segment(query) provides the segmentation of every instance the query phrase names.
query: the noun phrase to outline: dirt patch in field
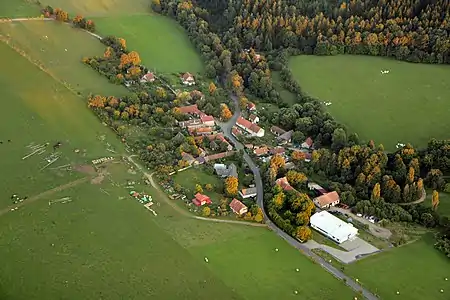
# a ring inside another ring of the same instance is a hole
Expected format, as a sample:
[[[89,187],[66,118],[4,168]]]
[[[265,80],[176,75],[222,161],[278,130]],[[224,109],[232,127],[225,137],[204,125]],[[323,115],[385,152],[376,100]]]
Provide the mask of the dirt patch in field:
[[[73,168],[74,170],[82,173],[92,175],[96,174],[96,171],[94,167],[90,165],[78,165]]]
[[[104,175],[100,175],[92,179],[91,180],[91,184],[100,184],[102,183],[104,179]]]

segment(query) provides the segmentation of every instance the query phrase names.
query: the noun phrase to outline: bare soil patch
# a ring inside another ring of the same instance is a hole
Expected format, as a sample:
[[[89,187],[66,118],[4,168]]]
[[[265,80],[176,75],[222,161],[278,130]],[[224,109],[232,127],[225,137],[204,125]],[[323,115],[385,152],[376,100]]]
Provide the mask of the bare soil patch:
[[[77,165],[79,166],[74,166],[74,170],[79,172],[82,173],[90,175],[95,175],[97,173],[94,167],[90,165]]]

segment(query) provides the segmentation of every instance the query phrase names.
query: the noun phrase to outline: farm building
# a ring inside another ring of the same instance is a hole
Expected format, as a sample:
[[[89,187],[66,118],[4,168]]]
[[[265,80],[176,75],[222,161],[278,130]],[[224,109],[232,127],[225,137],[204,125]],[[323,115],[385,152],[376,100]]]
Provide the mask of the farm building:
[[[308,182],[307,187],[308,185],[309,190],[315,191],[316,192],[320,194],[321,195],[323,195],[327,193],[327,191],[321,186],[316,183],[312,182]]]
[[[196,195],[195,193],[195,198],[191,201],[197,206],[202,206],[206,204],[207,205],[211,204],[212,202],[210,198],[206,195],[198,193]]]
[[[282,135],[283,134],[287,132],[281,128],[277,126],[272,126],[270,129],[271,133],[277,136],[277,137]]]
[[[243,214],[247,213],[248,209],[242,202],[236,199],[233,199],[229,205],[233,212],[239,215],[243,215]]]
[[[243,190],[239,191],[239,195],[244,199],[255,197],[257,194],[257,188],[255,187],[251,188],[241,189]]]
[[[231,163],[228,167],[224,164],[214,164],[214,168],[217,175],[222,178],[230,177],[230,176],[238,178],[237,168],[235,164]]]
[[[323,211],[313,214],[310,219],[311,227],[315,229],[321,233],[325,235],[339,244],[354,238],[358,234],[358,229],[351,224],[347,223],[336,217],[326,211]]]
[[[282,145],[289,143],[291,143],[292,139],[293,131],[291,130],[280,135],[276,138],[277,142]]]
[[[149,72],[143,76],[140,81],[142,83],[149,82],[153,82],[155,81],[155,77],[153,73],[151,72]]]
[[[264,133],[264,129],[263,129],[257,125],[241,117],[239,117],[236,122],[236,125],[247,132],[248,133],[252,136],[261,137],[263,137],[265,132]]]
[[[335,191],[327,193],[315,198],[314,199],[313,201],[315,205],[321,209],[326,209],[336,205],[340,202],[340,198],[338,193]]]

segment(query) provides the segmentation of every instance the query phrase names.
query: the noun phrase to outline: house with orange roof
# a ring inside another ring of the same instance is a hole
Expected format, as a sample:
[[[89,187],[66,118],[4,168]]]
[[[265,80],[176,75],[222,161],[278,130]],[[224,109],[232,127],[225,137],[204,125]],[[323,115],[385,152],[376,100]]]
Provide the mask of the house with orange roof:
[[[155,77],[154,73],[150,72],[148,72],[148,73],[141,77],[141,78],[140,82],[143,83],[150,82],[154,82],[156,78]]]
[[[229,205],[232,211],[236,214],[241,216],[242,215],[248,212],[248,209],[246,205],[245,205],[240,201],[234,198]]]
[[[327,209],[338,204],[339,204],[340,200],[339,194],[335,191],[333,191],[320,196],[313,199],[314,204],[319,208],[322,209]]]
[[[239,191],[239,195],[244,199],[256,197],[257,195],[257,188],[255,187],[251,188],[246,188]]]
[[[236,125],[251,135],[251,136],[262,137],[264,136],[264,129],[263,129],[257,125],[241,117],[239,117],[236,122]]]
[[[295,189],[289,184],[289,183],[286,177],[281,177],[283,178],[279,178],[276,180],[276,184],[281,187],[284,191],[290,191]]]

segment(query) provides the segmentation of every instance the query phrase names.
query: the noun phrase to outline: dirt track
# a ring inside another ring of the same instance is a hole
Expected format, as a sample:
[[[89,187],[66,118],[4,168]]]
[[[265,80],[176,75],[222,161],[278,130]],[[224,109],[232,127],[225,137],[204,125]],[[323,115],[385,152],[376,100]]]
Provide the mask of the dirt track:
[[[40,199],[53,194],[64,190],[78,185],[85,182],[89,181],[92,177],[84,177],[65,184],[59,186],[29,198],[26,200],[20,203],[9,206],[7,208],[0,210],[0,216],[12,211],[10,210],[14,208],[19,208],[25,205],[36,201]]]

